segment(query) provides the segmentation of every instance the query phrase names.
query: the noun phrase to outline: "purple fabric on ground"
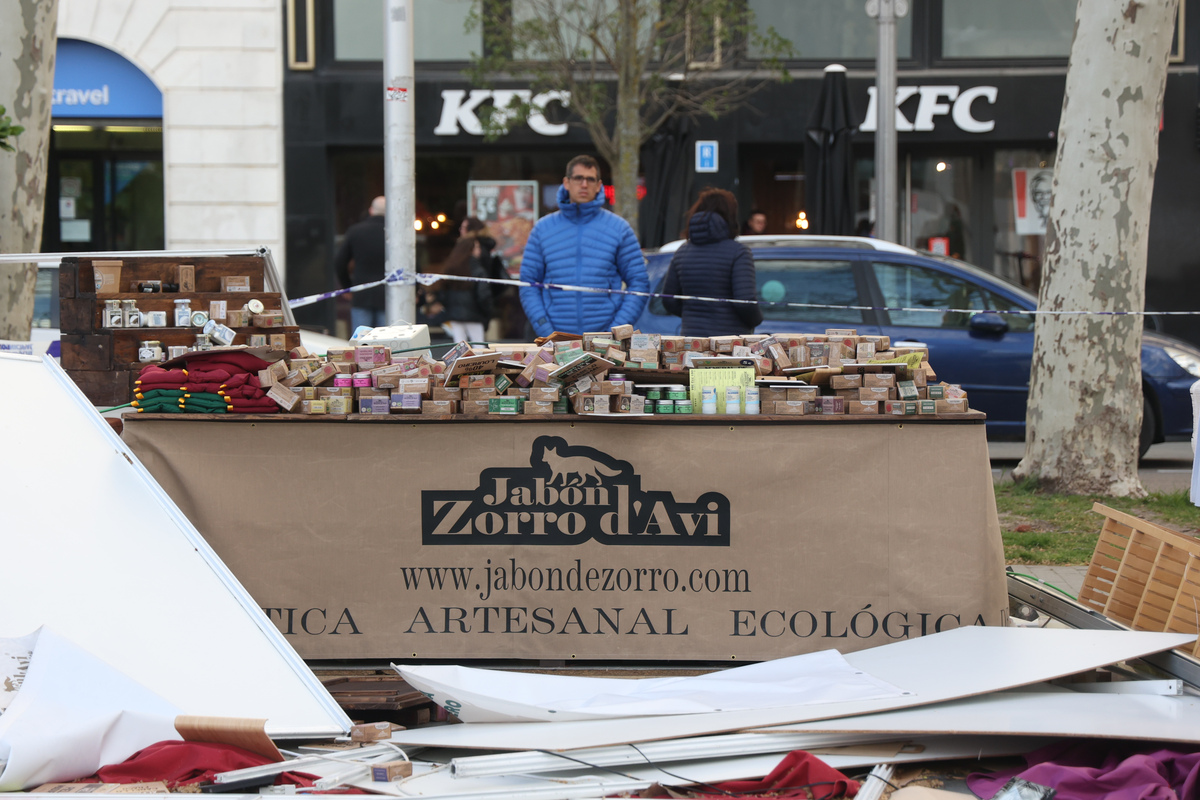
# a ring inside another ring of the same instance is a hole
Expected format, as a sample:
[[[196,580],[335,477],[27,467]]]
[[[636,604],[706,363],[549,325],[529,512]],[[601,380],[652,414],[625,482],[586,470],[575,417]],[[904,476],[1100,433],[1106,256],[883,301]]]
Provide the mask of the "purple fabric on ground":
[[[1087,740],[1056,743],[1026,755],[1027,768],[999,773],[974,773],[967,778],[968,787],[981,798],[991,798],[1013,776],[1057,789],[1056,800],[1200,800],[1200,752],[1186,752],[1166,749],[1154,744]]]

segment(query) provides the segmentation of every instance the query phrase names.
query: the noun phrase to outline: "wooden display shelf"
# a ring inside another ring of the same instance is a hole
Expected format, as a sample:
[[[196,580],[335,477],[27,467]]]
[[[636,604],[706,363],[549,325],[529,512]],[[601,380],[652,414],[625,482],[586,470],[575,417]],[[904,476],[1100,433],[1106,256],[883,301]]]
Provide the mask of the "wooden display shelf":
[[[173,283],[177,281],[177,267],[183,263],[195,266],[195,294],[220,293],[221,277],[244,276],[249,278],[250,292],[237,294],[251,297],[266,290],[262,258],[255,256],[205,256],[187,258],[160,258],[126,257],[108,259],[104,258],[79,258],[75,287],[69,297],[84,296],[95,297],[95,279],[93,268],[93,261],[117,260],[123,262],[119,285],[125,292],[145,296],[135,290],[136,282],[155,280]]]
[[[195,344],[197,334],[203,332],[198,328],[112,328],[93,333],[61,335],[62,359],[70,366],[64,368],[89,370],[124,369],[129,364],[134,364],[140,369],[143,364],[138,364],[138,351],[141,340],[160,340],[165,351],[169,346],[191,346]],[[276,328],[234,328],[238,335],[235,344],[247,344],[249,335],[284,334],[287,350],[300,345],[299,326],[284,326]]]
[[[250,293],[244,292],[224,292],[208,293],[193,292],[189,293],[125,293],[60,299],[60,328],[74,332],[96,332],[122,329],[104,327],[102,323],[105,300],[134,300],[142,314],[151,311],[166,312],[168,321],[173,321],[175,300],[187,298],[190,302],[192,312],[201,311],[208,313],[211,301],[225,301],[229,310],[240,310],[251,298],[262,301],[267,312],[281,310],[282,302],[280,294],[271,292]]]
[[[251,422],[359,423],[392,424],[485,423],[558,423],[718,425],[803,424],[898,424],[983,424],[987,418],[983,412],[972,411],[962,414],[901,416],[889,415],[697,415],[644,415],[640,416],[621,414],[599,415],[562,414],[546,415],[392,414],[306,415],[282,412],[274,414],[137,414],[138,418],[206,421]]]

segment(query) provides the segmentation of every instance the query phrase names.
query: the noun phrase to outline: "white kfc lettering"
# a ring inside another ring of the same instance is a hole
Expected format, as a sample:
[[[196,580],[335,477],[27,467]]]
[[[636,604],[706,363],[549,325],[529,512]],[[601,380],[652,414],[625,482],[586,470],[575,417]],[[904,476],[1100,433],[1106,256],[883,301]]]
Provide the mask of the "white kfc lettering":
[[[442,90],[443,107],[439,123],[432,133],[439,136],[454,136],[464,132],[471,135],[482,136],[484,131],[475,110],[486,101],[491,100],[495,110],[495,118],[499,123],[504,121],[505,110],[515,98],[532,107],[527,119],[528,125],[534,132],[546,136],[562,136],[568,131],[567,123],[550,123],[545,116],[545,109],[552,102],[557,102],[565,108],[569,105],[570,93],[558,91],[543,92],[533,97],[531,90],[502,89],[498,90],[474,89],[469,92],[460,89]]]
[[[949,114],[956,127],[968,133],[987,133],[995,128],[995,120],[978,120],[973,113],[972,105],[978,98],[985,98],[989,104],[995,104],[998,92],[996,86],[978,86],[963,90],[953,85],[932,85],[928,86],[897,86],[895,103],[896,127],[897,132],[934,131],[934,118]],[[878,108],[876,87],[872,86],[868,88],[868,106],[864,122],[860,129],[865,132],[875,132],[877,128]],[[915,119],[910,121],[899,107],[916,94],[920,94]]]

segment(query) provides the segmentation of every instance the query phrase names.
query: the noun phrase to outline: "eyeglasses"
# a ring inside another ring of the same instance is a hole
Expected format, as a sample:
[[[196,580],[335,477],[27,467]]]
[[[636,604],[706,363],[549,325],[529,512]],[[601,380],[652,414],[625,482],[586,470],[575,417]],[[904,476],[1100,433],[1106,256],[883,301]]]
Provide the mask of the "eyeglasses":
[[[581,184],[594,185],[600,183],[600,177],[577,175],[572,175],[568,178],[572,183]]]

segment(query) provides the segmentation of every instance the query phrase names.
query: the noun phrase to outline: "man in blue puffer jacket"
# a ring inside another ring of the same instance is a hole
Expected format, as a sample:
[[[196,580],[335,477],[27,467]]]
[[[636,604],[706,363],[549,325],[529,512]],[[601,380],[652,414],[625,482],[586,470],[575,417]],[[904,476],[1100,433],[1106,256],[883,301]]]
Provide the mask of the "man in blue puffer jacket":
[[[521,267],[521,281],[602,288],[620,289],[623,282],[629,290],[648,292],[649,283],[644,260],[634,232],[624,219],[604,209],[599,164],[590,156],[577,156],[568,163],[563,185],[557,192],[560,211],[542,218],[533,228],[524,251]],[[606,330],[614,326],[635,323],[647,303],[647,297],[599,292],[583,292],[535,287],[521,287],[520,296],[525,312],[537,336],[546,336],[555,331],[578,333]]]

